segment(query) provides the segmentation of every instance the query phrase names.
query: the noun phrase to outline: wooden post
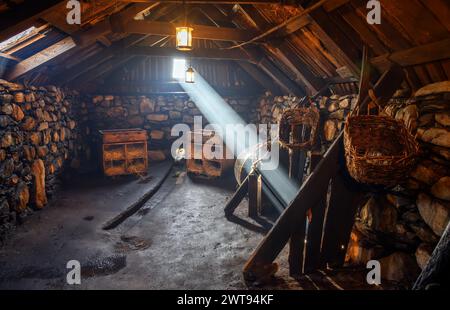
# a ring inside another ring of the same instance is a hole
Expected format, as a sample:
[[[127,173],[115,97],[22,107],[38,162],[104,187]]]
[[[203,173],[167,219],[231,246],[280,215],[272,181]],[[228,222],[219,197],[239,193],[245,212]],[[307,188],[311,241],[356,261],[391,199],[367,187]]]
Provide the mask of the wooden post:
[[[225,215],[226,217],[230,217],[238,206],[242,200],[247,194],[248,192],[249,176],[247,176],[231,198],[227,203],[227,204],[224,209]]]
[[[289,272],[290,276],[297,276],[303,274],[304,250],[305,242],[306,220],[306,215],[300,217],[296,226],[295,230],[292,234],[289,241],[289,259],[288,257],[289,265]]]
[[[339,153],[341,150],[340,146],[343,142],[343,134],[340,135],[325,155],[323,160],[319,164],[315,173],[312,174],[305,182],[294,199],[286,209],[266,236],[251,256],[244,267],[244,274],[251,273],[253,269],[257,268],[261,265],[270,265],[279,254],[303,220],[302,220],[307,210],[317,204],[320,200],[323,193],[328,186],[328,182],[337,172],[339,168],[338,163]]]
[[[345,256],[351,231],[353,227],[356,212],[358,207],[359,199],[363,194],[351,190],[345,183],[345,179],[341,170],[332,180],[331,189],[331,193],[324,233],[321,257],[321,265],[326,265],[326,263],[339,266],[344,263]]]
[[[249,175],[248,189],[249,197],[249,208],[248,213],[249,217],[257,217],[259,212],[261,211],[261,176],[254,171],[252,171]]]
[[[328,186],[324,192],[323,191],[322,197],[318,204],[311,209],[311,217],[307,232],[306,250],[305,255],[304,273],[308,273],[319,268],[321,264],[320,259],[321,246],[323,226],[327,205],[327,200]],[[311,154],[311,173],[316,168],[322,157],[320,154]]]

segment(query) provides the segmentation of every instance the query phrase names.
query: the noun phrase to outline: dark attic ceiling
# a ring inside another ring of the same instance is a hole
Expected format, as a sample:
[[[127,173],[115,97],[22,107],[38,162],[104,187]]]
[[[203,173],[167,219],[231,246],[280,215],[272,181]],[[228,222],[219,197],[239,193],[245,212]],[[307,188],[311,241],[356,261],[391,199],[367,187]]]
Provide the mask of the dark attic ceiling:
[[[195,49],[186,55],[194,61],[205,63],[203,71],[211,71],[207,64],[216,62],[228,70],[226,74],[243,76],[233,83],[240,86],[255,82],[263,89],[269,89],[276,93],[313,94],[330,82],[358,77],[363,46],[368,46],[373,67],[380,75],[393,64],[402,66],[407,74],[407,82],[413,90],[429,83],[450,79],[450,3],[445,0],[382,0],[382,25],[369,25],[366,21],[366,0],[310,0],[298,1],[254,0],[238,1],[218,0],[166,1],[126,0],[117,1],[97,0],[82,1],[82,25],[70,25],[66,23],[66,1],[34,0],[0,0],[0,42],[34,26],[32,30],[11,46],[0,48],[0,73],[4,79],[19,81],[37,85],[49,83],[83,90],[114,81],[120,83],[119,75],[129,76],[133,70],[153,69],[156,75],[159,69],[152,65],[158,59],[180,55],[174,46],[174,25],[184,21],[183,3],[185,3],[189,22],[193,24]],[[220,85],[220,73],[212,73],[212,78]]]

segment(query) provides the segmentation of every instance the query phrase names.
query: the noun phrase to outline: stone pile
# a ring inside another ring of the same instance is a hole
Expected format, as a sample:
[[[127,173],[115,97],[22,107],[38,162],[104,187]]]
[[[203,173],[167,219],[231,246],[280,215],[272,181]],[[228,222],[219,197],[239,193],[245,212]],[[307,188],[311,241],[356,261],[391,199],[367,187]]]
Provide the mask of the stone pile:
[[[89,101],[88,108],[83,112],[88,120],[89,126],[89,131],[92,135],[93,144],[97,145],[101,144],[99,130],[110,129],[142,128],[147,130],[149,139],[148,143],[149,151],[149,159],[153,161],[160,161],[166,159],[170,154],[171,143],[178,137],[171,137],[171,130],[174,125],[180,123],[187,124],[192,128],[195,116],[202,116],[201,112],[193,101],[189,100],[187,96],[182,95],[138,96],[108,96],[99,95],[92,97]],[[234,110],[238,114],[248,122],[253,122],[251,116],[256,115],[255,100],[244,98],[226,98],[225,100]],[[204,127],[208,122],[204,116],[202,120]],[[211,101],[211,105],[216,104]]]
[[[415,135],[421,147],[421,155],[415,168],[411,173],[404,188],[397,188],[403,196],[383,195],[374,195],[361,209],[351,237],[346,261],[350,264],[364,265],[369,259],[379,259],[386,272],[383,276],[385,279],[402,282],[409,286],[414,282],[420,270],[424,268],[432,252],[450,219],[450,82],[443,82],[429,85],[417,91],[413,99],[401,98],[394,98],[386,107],[383,113],[402,121],[411,133]]]
[[[0,239],[3,240],[7,234],[17,223],[21,223],[32,210],[43,208],[58,184],[57,176],[68,160],[75,160],[77,153],[83,152],[81,143],[76,143],[78,137],[76,115],[72,108],[78,101],[78,93],[64,91],[53,86],[43,87],[27,87],[23,85],[0,80]]]

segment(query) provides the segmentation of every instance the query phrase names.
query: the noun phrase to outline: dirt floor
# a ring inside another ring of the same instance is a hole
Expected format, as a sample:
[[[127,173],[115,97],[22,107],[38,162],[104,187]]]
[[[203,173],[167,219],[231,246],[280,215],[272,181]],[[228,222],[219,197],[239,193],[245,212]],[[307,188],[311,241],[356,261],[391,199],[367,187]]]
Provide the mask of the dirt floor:
[[[248,288],[242,277],[242,267],[263,236],[264,229],[256,222],[235,221],[231,222],[224,217],[223,208],[235,189],[234,176],[212,181],[188,177],[182,168],[174,167],[159,189],[145,204],[139,204],[143,196],[153,192],[161,182],[171,166],[168,162],[151,167],[149,175],[144,179],[131,176],[112,180],[99,176],[87,176],[71,181],[69,186],[62,189],[45,209],[34,214],[25,224],[18,228],[10,242],[0,250],[0,289],[244,289]],[[330,276],[321,272],[296,279],[288,278],[286,255],[281,255],[280,263],[281,267],[277,277],[266,288],[297,289],[310,289],[375,288],[364,286],[364,274],[356,271],[343,273],[335,272]],[[66,263],[71,260],[78,260],[82,267],[82,285],[67,285],[66,280]],[[236,211],[239,218],[246,219],[246,200]],[[131,217],[121,217],[127,209],[139,207]],[[102,228],[113,219],[116,227],[108,230]]]

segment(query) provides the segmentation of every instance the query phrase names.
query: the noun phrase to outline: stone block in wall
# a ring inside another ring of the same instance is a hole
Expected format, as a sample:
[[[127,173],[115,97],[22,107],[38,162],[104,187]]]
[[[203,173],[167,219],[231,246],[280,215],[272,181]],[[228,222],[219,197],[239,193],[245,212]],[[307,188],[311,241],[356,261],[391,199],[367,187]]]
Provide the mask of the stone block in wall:
[[[144,119],[143,117],[139,115],[134,115],[136,116],[131,116],[127,118],[127,122],[133,127],[139,127],[143,125],[145,120]]]
[[[399,282],[411,283],[416,280],[420,272],[420,270],[416,262],[415,258],[410,255],[403,252],[396,252],[392,254],[379,260],[381,267],[381,275],[382,279]]]
[[[434,144],[434,145],[443,147],[450,148],[450,130],[448,130],[444,128],[431,128],[427,129],[419,128],[417,132],[418,136],[418,138],[424,142]]]
[[[443,200],[450,201],[450,176],[446,176],[438,180],[431,188],[431,194],[435,197]]]
[[[146,118],[147,120],[153,122],[163,122],[168,120],[168,115],[166,114],[150,114],[146,116]]]
[[[433,231],[433,232],[441,237],[447,225],[450,220],[450,202],[446,202],[441,200],[436,199],[424,193],[420,193],[417,198],[417,204],[420,214],[424,220]]]
[[[150,136],[152,140],[160,140],[164,139],[165,134],[164,131],[160,130],[153,130],[150,132]]]
[[[147,114],[155,112],[155,102],[149,99],[150,98],[142,97],[139,104],[140,106],[140,112],[143,114]]]
[[[181,112],[177,111],[169,111],[169,118],[174,120],[178,120],[181,119],[182,116]]]

